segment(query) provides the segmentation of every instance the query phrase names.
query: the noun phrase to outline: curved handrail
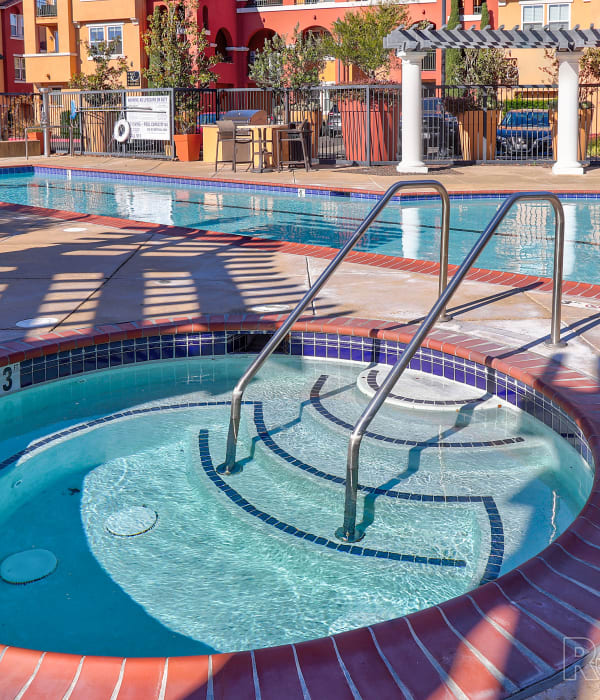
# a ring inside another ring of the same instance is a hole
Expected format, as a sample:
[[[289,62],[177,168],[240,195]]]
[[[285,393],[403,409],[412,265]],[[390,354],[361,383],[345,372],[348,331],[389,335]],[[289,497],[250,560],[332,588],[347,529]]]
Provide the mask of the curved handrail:
[[[564,250],[564,215],[562,205],[555,194],[547,192],[519,193],[509,196],[500,207],[451,280],[430,311],[411,341],[378,389],[354,427],[349,440],[347,462],[344,514],[343,526],[336,531],[336,537],[347,542],[355,542],[361,539],[365,533],[356,530],[356,508],[358,484],[359,451],[362,439],[368,427],[416,352],[483,249],[487,244],[514,203],[523,200],[535,201],[540,200],[549,201],[554,208],[555,216],[555,238],[551,335],[551,344],[560,346],[560,324],[563,252]]]
[[[216,469],[219,473],[230,474],[234,471],[243,393],[251,380],[287,334],[300,315],[315,297],[339,265],[373,223],[392,197],[401,189],[427,188],[436,191],[442,199],[442,228],[440,250],[439,294],[443,292],[447,284],[450,202],[446,188],[440,182],[429,180],[421,181],[400,181],[391,186],[368,214],[352,236],[329,264],[290,314],[285,322],[271,338],[237,383],[232,392],[231,410],[225,462]]]

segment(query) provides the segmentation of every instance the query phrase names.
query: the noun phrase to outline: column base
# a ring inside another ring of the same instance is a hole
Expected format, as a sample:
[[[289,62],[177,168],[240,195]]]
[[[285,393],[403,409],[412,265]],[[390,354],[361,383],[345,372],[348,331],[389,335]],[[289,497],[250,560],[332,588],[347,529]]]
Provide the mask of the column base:
[[[428,168],[423,162],[419,161],[410,163],[402,161],[396,167],[397,172],[403,174],[424,174],[428,173]]]
[[[552,170],[553,174],[558,175],[584,175],[584,168],[580,162],[576,161],[572,162],[563,163],[557,162],[553,165]]]

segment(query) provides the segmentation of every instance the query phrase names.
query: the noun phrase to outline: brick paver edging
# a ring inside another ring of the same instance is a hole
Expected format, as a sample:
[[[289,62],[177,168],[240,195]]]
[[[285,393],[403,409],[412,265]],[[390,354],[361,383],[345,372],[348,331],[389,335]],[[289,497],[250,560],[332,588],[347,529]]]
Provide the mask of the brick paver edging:
[[[51,217],[66,221],[92,224],[126,230],[136,233],[157,233],[165,235],[201,237],[212,243],[269,251],[277,251],[283,253],[332,260],[340,249],[317,245],[298,243],[175,226],[90,214],[72,212],[49,208],[0,202],[0,211]],[[438,276],[440,267],[438,262],[411,259],[360,251],[351,251],[346,258],[347,262],[352,263]],[[465,279],[517,288],[527,288],[545,292],[552,292],[552,278],[477,268],[471,268]],[[600,299],[600,285],[590,283],[567,280],[562,285],[563,294],[589,299]],[[458,265],[448,265],[450,277],[458,269]],[[498,192],[498,194],[508,194],[511,192]]]
[[[417,700],[444,698],[495,699],[517,696],[556,675],[580,660],[582,647],[592,651],[600,640],[600,492],[597,472],[588,502],[571,526],[540,554],[509,573],[462,596],[402,618],[316,640],[260,650],[194,657],[152,658],[113,658],[70,655],[0,646],[0,697],[85,699],[134,698],[175,700],[185,698],[267,699],[340,698],[413,698]],[[559,404],[583,430],[597,465],[600,454],[600,384],[595,380],[532,353],[513,351],[499,344],[459,333],[435,329],[428,337],[424,346],[490,366],[529,385]],[[283,323],[284,315],[229,315],[171,318],[60,332],[0,344],[0,365],[66,350],[135,337],[191,332],[273,330]],[[417,328],[357,318],[318,319],[311,317],[298,321],[295,330],[408,342]]]

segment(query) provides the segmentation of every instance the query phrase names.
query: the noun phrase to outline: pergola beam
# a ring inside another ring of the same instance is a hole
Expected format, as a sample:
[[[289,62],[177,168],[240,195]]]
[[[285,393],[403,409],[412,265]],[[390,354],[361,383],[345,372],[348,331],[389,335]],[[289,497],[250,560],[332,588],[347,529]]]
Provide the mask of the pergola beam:
[[[402,25],[384,38],[384,48],[402,51],[426,51],[436,49],[459,48],[473,48],[477,49],[498,48],[524,49],[529,48],[552,48],[562,51],[576,51],[591,46],[600,46],[600,30],[591,25],[588,29],[575,28],[570,30],[548,26],[538,29],[522,29],[516,28],[508,30],[501,27],[497,29],[486,28],[477,30],[473,29],[466,30],[461,28],[451,29],[444,27],[437,29],[430,28],[424,29],[406,28]]]

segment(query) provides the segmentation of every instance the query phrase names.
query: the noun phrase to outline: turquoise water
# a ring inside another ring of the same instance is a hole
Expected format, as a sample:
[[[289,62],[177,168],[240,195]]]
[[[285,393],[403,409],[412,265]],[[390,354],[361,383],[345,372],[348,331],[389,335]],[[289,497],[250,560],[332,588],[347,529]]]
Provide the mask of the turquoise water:
[[[248,190],[190,189],[180,186],[134,184],[130,182],[76,178],[69,181],[54,177],[22,174],[0,177],[0,197],[2,201],[82,212],[266,238],[337,247],[341,247],[374,204],[373,200],[341,198],[304,197]],[[480,267],[540,276],[552,276],[554,222],[550,205],[538,202],[517,204],[476,264]],[[416,259],[439,260],[440,205],[437,200],[391,204],[358,248],[377,253]],[[565,199],[566,240],[564,270],[566,279],[597,283],[600,239],[600,201]],[[451,214],[450,262],[459,264],[498,207],[501,199],[453,200]]]
[[[366,534],[361,547],[422,557],[421,563],[354,555],[296,537],[243,509],[214,482],[211,469],[223,460],[229,407],[222,404],[251,358],[230,356],[145,364],[71,378],[6,397],[0,403],[0,461],[46,437],[52,438],[0,472],[0,562],[13,553],[32,548],[48,548],[58,557],[58,569],[45,579],[21,586],[0,581],[0,639],[7,644],[64,652],[138,656],[219,652],[299,641],[405,614],[456,596],[478,585],[491,557],[491,521],[482,498],[492,498],[504,526],[503,573],[537,553],[567,527],[584,503],[592,483],[591,469],[566,442],[525,413],[507,407],[441,412],[386,406],[371,425],[375,433],[418,441],[418,446],[387,445],[367,436],[362,445],[360,483],[410,494],[471,497],[463,502],[405,499],[359,494],[358,515]],[[365,364],[274,356],[248,389],[243,408],[238,456],[244,472],[223,479],[238,495],[272,518],[331,542],[343,516],[343,486],[321,477],[325,474],[344,476],[348,431],[324,417],[328,414],[353,423],[369,399],[355,384]],[[143,505],[158,513],[156,527],[136,537],[116,537],[107,531],[107,520],[119,510]],[[308,399],[317,382],[320,410]],[[316,467],[322,476],[309,473],[300,465]],[[519,438],[495,447],[489,441]],[[456,562],[456,566],[439,566],[441,560]]]

